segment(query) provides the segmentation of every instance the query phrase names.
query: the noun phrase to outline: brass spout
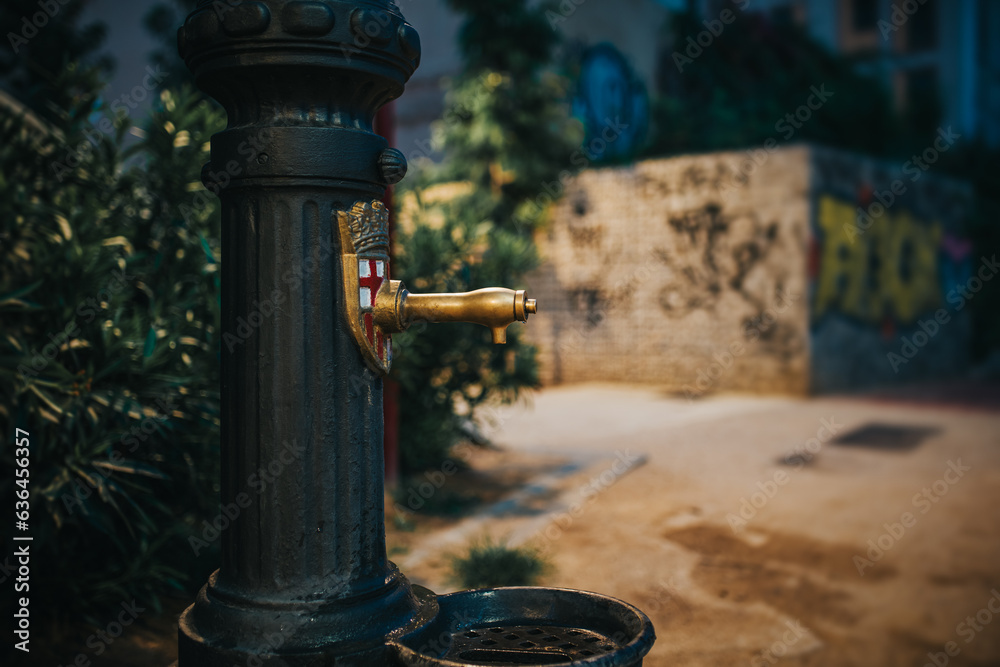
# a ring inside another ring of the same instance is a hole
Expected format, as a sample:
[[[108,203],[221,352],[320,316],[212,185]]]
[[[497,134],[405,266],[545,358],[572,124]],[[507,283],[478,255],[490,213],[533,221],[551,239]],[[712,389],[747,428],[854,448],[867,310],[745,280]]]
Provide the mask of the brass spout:
[[[537,312],[536,300],[527,298],[524,290],[516,291],[504,288],[487,288],[465,293],[412,294],[407,291],[400,281],[391,281],[378,294],[375,306],[375,322],[388,333],[397,333],[405,330],[414,322],[463,322],[479,324],[490,327],[494,344],[506,344],[506,329],[509,324],[518,321],[527,321],[528,316]]]

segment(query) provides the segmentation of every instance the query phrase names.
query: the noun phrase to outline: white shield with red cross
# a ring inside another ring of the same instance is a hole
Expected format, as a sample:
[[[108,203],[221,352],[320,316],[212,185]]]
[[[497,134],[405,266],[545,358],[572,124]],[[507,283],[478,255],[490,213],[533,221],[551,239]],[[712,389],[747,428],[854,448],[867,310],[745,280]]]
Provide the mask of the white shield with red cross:
[[[389,292],[388,211],[381,201],[375,200],[368,202],[357,202],[348,210],[335,211],[334,220],[341,242],[343,293],[343,311],[352,334],[367,365],[380,374],[388,373],[391,363],[391,337],[379,325],[375,313],[380,291]]]
[[[387,367],[391,364],[391,336],[383,332],[374,322],[374,314],[375,300],[381,286],[389,280],[388,274],[387,263],[384,259],[377,258],[357,257],[358,264],[359,304],[364,326],[365,335],[368,342],[374,349],[379,360]]]

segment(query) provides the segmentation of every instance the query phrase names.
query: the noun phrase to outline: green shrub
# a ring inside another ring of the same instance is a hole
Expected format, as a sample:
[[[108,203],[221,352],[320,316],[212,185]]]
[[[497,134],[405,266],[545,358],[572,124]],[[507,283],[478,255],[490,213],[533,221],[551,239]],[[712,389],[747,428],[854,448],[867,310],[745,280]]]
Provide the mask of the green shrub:
[[[797,24],[767,24],[759,13],[735,11],[735,20],[695,59],[684,58],[686,39],[704,30],[701,17],[686,11],[671,16],[663,41],[675,46],[663,52],[659,66],[659,95],[651,106],[652,136],[645,154],[657,156],[681,153],[736,149],[760,145],[770,138],[780,143],[810,141],[878,155],[903,148],[907,141],[915,139],[906,132],[934,134],[936,127],[934,113],[939,107],[931,103],[920,105],[921,117],[901,119],[894,113],[888,92],[876,77],[863,75],[852,60],[832,53]],[[804,123],[789,124],[785,115],[804,104],[815,86],[830,94]]]
[[[450,0],[449,4],[465,17],[459,40],[466,68],[448,87],[444,117],[433,127],[434,142],[445,158],[440,165],[425,164],[402,185],[407,219],[397,228],[395,274],[414,292],[456,292],[492,286],[523,288],[523,276],[539,263],[532,234],[544,221],[552,187],[561,187],[560,173],[571,168],[570,159],[582,140],[581,127],[570,118],[566,102],[569,82],[547,69],[559,38],[545,17],[546,6],[519,0],[496,0],[487,4],[472,0]],[[463,420],[473,419],[477,405],[515,400],[521,390],[538,386],[534,348],[523,341],[520,324],[509,327],[507,345],[492,345],[489,329],[474,325],[447,324],[422,327],[395,337],[393,377],[400,385],[400,453],[404,473],[438,467],[461,436]],[[432,187],[459,181],[463,184],[450,198],[425,197]]]
[[[533,585],[548,568],[544,560],[532,550],[525,547],[514,548],[487,538],[475,541],[470,545],[466,554],[452,557],[452,568],[454,581],[464,588]]]
[[[50,616],[107,624],[107,614],[125,600],[157,609],[160,595],[198,583],[216,564],[211,552],[197,558],[186,540],[202,520],[218,512],[219,218],[215,199],[202,193],[199,176],[210,134],[222,127],[222,115],[189,90],[164,92],[135,145],[124,149],[127,122],[106,134],[96,122],[106,110],[96,103],[93,91],[62,112],[57,122],[29,123],[22,114],[0,112],[0,240],[5,256],[0,272],[0,465],[12,469],[14,429],[30,433],[30,531],[32,546],[31,604],[33,621]],[[5,475],[0,483],[0,497],[13,497],[13,478]]]

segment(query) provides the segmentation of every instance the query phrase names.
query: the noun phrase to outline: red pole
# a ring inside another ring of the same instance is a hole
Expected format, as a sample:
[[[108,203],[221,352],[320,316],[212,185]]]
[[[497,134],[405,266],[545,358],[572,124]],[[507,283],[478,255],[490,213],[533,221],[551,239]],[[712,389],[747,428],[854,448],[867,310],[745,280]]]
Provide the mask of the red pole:
[[[398,406],[399,386],[395,381],[386,378],[383,384],[383,404],[384,432],[383,443],[385,466],[385,482],[389,485],[397,484],[399,475],[398,420],[399,413]],[[378,110],[375,122],[375,132],[387,140],[389,147],[395,146],[395,103],[391,102]],[[395,225],[395,216],[393,202],[393,185],[385,189],[383,200],[389,211],[389,227],[390,239],[394,239]],[[393,257],[392,252],[395,243],[390,243],[390,268]]]

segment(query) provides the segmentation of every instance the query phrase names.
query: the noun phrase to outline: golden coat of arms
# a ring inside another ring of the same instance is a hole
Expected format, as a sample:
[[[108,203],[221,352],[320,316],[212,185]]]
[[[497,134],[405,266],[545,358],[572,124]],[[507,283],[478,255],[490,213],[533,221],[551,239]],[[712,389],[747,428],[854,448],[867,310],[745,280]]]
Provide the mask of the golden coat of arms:
[[[375,200],[370,202],[356,202],[350,210],[336,212],[337,222],[342,248],[342,258],[345,311],[351,331],[368,366],[380,375],[388,373],[392,361],[391,335],[381,328],[375,318],[376,299],[381,289],[389,290],[389,245],[388,210],[383,202]]]

